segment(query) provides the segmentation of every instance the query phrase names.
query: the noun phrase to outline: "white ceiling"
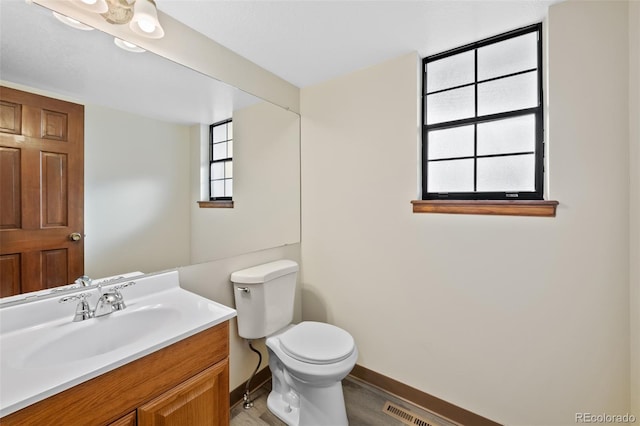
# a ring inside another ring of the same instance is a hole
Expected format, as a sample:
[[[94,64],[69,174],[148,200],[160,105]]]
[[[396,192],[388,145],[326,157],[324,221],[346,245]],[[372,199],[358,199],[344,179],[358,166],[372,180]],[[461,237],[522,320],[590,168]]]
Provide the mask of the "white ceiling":
[[[415,50],[422,56],[436,53],[516,28],[539,22],[546,16],[548,7],[559,0],[504,0],[500,1],[466,0],[390,0],[382,1],[360,0],[282,1],[256,0],[250,1],[156,0],[159,9],[275,74],[299,87],[306,87],[383,61]]]

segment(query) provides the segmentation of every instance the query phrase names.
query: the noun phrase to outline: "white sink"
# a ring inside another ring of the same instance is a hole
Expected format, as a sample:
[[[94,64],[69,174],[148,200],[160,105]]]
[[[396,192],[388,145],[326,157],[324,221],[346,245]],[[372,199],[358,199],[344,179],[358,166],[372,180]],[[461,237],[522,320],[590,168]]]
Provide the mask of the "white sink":
[[[104,316],[77,322],[72,321],[77,303],[57,303],[61,296],[0,308],[0,418],[40,400],[90,379],[227,320],[236,315],[235,310],[182,289],[179,284],[177,271],[134,278],[135,285],[120,290],[127,305],[126,309]],[[97,290],[93,290],[94,296],[88,299],[93,308],[97,299]],[[105,286],[102,291],[108,291],[109,287]]]
[[[177,309],[159,306],[153,307],[144,307],[134,311],[129,309],[92,320],[85,321],[81,324],[64,327],[65,331],[37,342],[12,360],[12,364],[20,368],[43,368],[44,366],[66,364],[109,353],[128,345],[133,345],[143,337],[157,336],[162,334],[167,322],[178,321],[182,313]]]

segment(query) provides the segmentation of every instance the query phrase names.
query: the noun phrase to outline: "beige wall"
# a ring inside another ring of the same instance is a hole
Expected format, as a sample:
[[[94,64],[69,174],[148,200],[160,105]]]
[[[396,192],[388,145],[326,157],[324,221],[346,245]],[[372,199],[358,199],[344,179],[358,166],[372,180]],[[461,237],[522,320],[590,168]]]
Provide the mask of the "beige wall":
[[[631,175],[630,198],[631,203],[630,216],[630,272],[631,330],[631,403],[634,413],[640,413],[640,2],[632,1],[629,5],[629,41],[630,61],[629,65],[630,103],[629,115],[630,121],[630,159]]]
[[[177,125],[94,105],[85,105],[85,272],[92,277],[107,276],[132,271],[152,272],[182,265],[189,263],[189,130],[187,126]]]
[[[361,365],[484,416],[508,424],[574,424],[576,412],[625,414],[629,409],[629,219],[627,5],[621,2],[568,3],[552,6],[549,21],[549,84],[548,91],[549,197],[560,202],[557,218],[542,218],[412,214],[409,201],[414,198],[419,177],[418,58],[414,53],[301,91],[302,131],[302,270],[304,318],[325,320],[351,331],[359,345]]]

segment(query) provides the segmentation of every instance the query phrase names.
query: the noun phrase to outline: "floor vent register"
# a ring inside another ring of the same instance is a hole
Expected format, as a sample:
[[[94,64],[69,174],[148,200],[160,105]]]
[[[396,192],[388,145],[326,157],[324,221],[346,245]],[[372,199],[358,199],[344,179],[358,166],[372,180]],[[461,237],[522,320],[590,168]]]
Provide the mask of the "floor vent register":
[[[421,417],[413,413],[405,408],[388,401],[387,401],[383,408],[383,412],[388,415],[398,420],[407,425],[414,426],[441,426],[440,424],[430,420]]]

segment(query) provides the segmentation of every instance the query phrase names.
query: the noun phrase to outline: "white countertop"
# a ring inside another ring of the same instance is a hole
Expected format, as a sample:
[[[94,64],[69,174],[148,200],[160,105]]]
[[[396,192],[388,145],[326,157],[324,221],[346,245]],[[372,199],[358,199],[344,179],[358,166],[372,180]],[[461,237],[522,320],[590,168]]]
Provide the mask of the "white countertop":
[[[127,305],[126,309],[101,317],[78,322],[72,322],[77,302],[58,303],[61,296],[0,308],[0,418],[27,406],[93,378],[237,316],[235,310],[182,289],[179,285],[177,270],[163,273],[131,279],[136,284],[120,290]],[[88,300],[93,308],[98,298],[95,288]],[[110,291],[106,285],[102,291]]]

